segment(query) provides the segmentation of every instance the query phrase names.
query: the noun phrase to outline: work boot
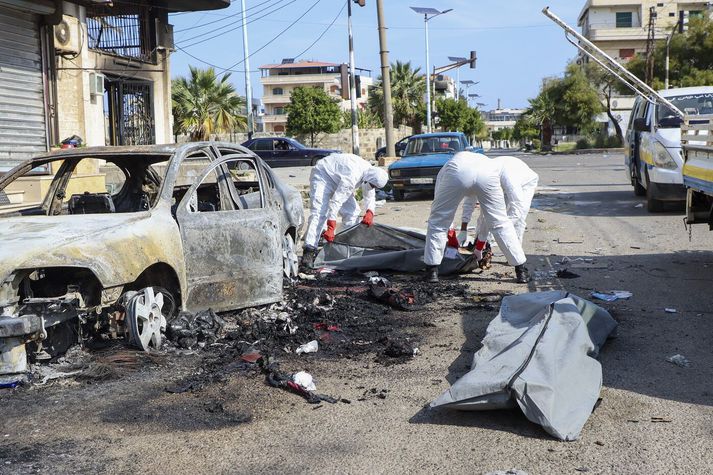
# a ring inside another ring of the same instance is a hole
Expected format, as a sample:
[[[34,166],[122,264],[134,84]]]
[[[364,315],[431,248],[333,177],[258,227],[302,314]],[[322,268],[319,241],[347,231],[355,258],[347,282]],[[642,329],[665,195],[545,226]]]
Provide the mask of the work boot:
[[[516,280],[517,283],[527,283],[531,281],[531,277],[528,269],[523,264],[515,266]]]
[[[439,282],[438,273],[438,266],[428,266],[426,269],[426,275],[425,280],[430,283],[437,283]]]
[[[300,267],[306,270],[312,269],[314,265],[314,261],[318,252],[317,249],[309,248],[305,247],[303,250],[303,254],[300,263]]]

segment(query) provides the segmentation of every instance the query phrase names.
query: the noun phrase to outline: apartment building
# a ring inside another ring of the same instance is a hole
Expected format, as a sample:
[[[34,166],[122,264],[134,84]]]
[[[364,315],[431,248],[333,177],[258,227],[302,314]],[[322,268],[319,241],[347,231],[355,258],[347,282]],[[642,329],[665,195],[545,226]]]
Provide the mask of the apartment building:
[[[314,61],[295,61],[291,59],[285,59],[279,64],[267,64],[259,67],[261,74],[261,83],[263,87],[262,101],[264,105],[264,115],[261,120],[266,133],[285,133],[287,122],[285,107],[289,104],[291,93],[296,87],[315,87],[323,89],[327,94],[339,100],[342,109],[347,110],[351,108],[350,101],[342,98],[342,65],[337,63]],[[358,107],[365,109],[368,98],[369,87],[372,83],[372,77],[360,73],[357,83],[360,95],[357,101]]]
[[[685,25],[691,17],[708,14],[713,1],[708,0],[668,1],[642,0],[587,0],[578,18],[578,24],[582,30],[582,34],[615,59],[626,60],[646,51],[646,46],[651,9],[655,12],[655,25],[654,32],[656,40],[664,40],[680,22]]]

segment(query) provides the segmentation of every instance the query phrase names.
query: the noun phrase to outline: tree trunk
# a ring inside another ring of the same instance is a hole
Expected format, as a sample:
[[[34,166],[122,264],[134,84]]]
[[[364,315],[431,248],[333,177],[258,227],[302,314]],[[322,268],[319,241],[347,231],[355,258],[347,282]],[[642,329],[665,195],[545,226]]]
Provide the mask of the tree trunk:
[[[315,136],[314,132],[310,132],[311,147],[314,148],[314,141]]]
[[[551,145],[553,133],[551,121],[548,119],[542,122],[542,142],[541,146],[543,151],[552,151],[552,145]]]
[[[622,145],[624,141],[623,133],[620,125],[618,121],[614,116],[611,110],[611,94],[612,90],[610,86],[606,95],[607,109],[607,116],[614,126],[617,138]]]

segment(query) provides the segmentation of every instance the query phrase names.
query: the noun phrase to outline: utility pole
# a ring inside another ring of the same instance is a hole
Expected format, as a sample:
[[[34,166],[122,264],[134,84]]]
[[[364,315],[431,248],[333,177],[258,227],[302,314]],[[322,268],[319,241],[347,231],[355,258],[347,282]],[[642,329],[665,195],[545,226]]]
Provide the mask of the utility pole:
[[[245,80],[246,94],[246,109],[247,117],[248,139],[252,138],[254,131],[254,125],[252,105],[252,93],[250,75],[249,50],[248,43],[247,23],[246,12],[246,0],[241,0],[242,16],[243,43],[244,57]]]
[[[646,59],[645,82],[647,85],[651,86],[653,82],[654,70],[655,35],[656,8],[653,5],[649,10],[649,18],[647,39],[646,48]]]
[[[393,125],[393,110],[391,94],[390,69],[390,65],[388,57],[388,52],[386,30],[386,25],[383,10],[383,0],[376,0],[377,6],[377,13],[379,36],[382,85],[384,104],[384,123],[386,138],[386,157],[396,157]]]
[[[352,129],[352,153],[356,155],[360,155],[360,150],[358,124],[358,119],[356,97],[356,91],[355,64],[353,44],[352,21],[352,0],[346,0],[348,7],[348,25],[349,47],[350,90],[351,109]]]

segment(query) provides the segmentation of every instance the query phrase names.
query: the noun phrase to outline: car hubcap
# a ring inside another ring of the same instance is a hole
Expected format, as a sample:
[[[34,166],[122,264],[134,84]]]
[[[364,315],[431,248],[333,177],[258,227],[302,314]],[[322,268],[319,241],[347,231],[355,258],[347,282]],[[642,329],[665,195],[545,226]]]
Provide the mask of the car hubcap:
[[[162,338],[161,333],[166,327],[166,320],[162,313],[164,301],[163,293],[155,293],[153,288],[149,287],[139,292],[131,298],[127,307],[126,316],[129,340],[129,343],[147,351],[151,348],[157,349],[160,347]]]
[[[285,277],[290,278],[295,278],[298,274],[298,258],[295,249],[294,240],[290,234],[286,234],[283,238],[283,269]]]

